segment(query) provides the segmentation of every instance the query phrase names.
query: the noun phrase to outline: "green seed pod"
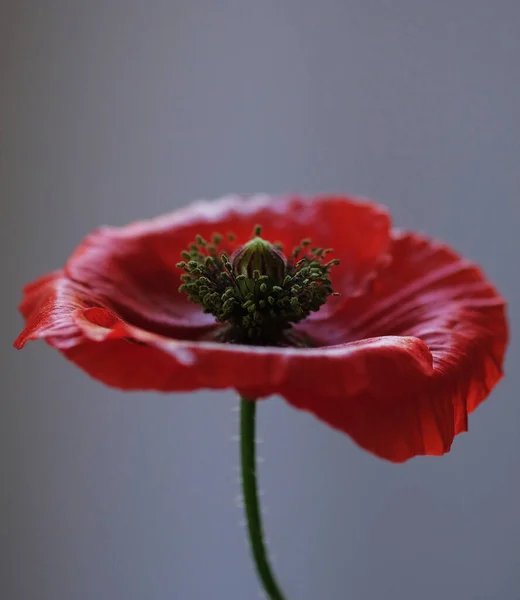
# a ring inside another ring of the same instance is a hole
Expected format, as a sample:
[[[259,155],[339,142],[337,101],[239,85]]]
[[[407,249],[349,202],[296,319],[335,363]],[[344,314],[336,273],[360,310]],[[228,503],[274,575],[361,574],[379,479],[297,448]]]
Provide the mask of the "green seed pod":
[[[256,274],[257,280],[260,275],[265,275],[271,280],[273,284],[281,284],[285,277],[287,264],[284,256],[281,251],[272,244],[259,237],[255,237],[235,252],[231,260],[233,271],[235,275],[243,275],[249,279],[253,279]]]

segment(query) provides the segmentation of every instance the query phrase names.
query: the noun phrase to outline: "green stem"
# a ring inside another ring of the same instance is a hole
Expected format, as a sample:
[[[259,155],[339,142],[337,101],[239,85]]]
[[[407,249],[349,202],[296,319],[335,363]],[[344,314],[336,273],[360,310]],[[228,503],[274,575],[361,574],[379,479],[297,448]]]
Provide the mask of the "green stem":
[[[285,600],[275,579],[267,557],[258,498],[256,466],[256,441],[255,437],[256,421],[256,402],[240,397],[240,432],[242,481],[244,505],[252,553],[259,577],[270,600]]]

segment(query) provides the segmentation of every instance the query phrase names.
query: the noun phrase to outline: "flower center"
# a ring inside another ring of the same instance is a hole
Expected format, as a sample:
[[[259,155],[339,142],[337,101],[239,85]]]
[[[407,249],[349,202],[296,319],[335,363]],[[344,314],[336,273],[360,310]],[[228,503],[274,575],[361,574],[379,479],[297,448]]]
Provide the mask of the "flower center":
[[[340,263],[337,259],[326,261],[326,257],[333,249],[313,248],[309,239],[303,240],[293,251],[289,259],[284,255],[279,244],[273,244],[261,237],[261,227],[256,225],[252,238],[229,257],[220,247],[224,238],[219,234],[214,234],[211,243],[197,235],[195,242],[181,255],[184,260],[176,265],[185,271],[179,291],[186,293],[191,301],[200,304],[205,312],[213,314],[218,322],[227,325],[216,335],[220,342],[279,346],[300,345],[297,337],[292,334],[292,326],[308,317],[311,313],[319,310],[330,294],[337,295],[331,285],[330,268]],[[229,235],[228,240],[233,241],[235,236]]]

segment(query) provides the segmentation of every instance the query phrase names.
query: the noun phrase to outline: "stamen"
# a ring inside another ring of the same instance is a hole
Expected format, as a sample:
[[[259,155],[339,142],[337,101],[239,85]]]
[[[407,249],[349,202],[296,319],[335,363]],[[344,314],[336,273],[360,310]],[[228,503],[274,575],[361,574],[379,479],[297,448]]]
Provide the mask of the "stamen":
[[[213,314],[218,322],[225,326],[216,333],[216,339],[222,342],[278,346],[307,345],[306,341],[291,333],[291,327],[322,307],[329,295],[337,295],[331,285],[330,270],[340,262],[336,258],[325,263],[324,259],[333,249],[313,248],[309,239],[301,240],[288,261],[280,250],[281,244],[275,245],[261,238],[262,227],[258,224],[253,231],[253,237],[230,256],[226,250],[231,250],[235,235],[228,233],[225,238],[217,232],[212,235],[210,244],[200,235],[196,236],[196,242],[189,245],[189,250],[181,253],[183,260],[176,265],[185,272],[181,275],[182,284],[178,290],[186,294],[192,302],[201,304],[204,312]]]

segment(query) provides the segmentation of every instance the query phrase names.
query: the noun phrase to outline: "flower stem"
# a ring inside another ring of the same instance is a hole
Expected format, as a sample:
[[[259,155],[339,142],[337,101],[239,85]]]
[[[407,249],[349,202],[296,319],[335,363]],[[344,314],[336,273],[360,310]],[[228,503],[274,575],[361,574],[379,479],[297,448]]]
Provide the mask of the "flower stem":
[[[258,575],[270,600],[284,600],[284,597],[275,579],[267,557],[258,498],[256,466],[256,402],[240,397],[240,439],[242,482],[244,505],[251,549]]]

